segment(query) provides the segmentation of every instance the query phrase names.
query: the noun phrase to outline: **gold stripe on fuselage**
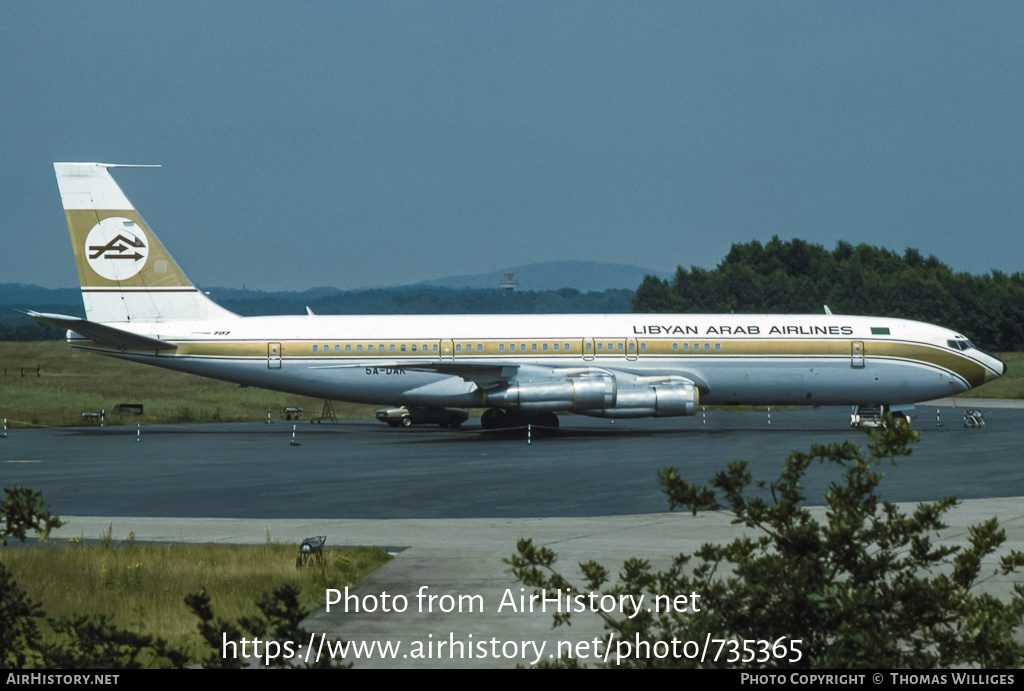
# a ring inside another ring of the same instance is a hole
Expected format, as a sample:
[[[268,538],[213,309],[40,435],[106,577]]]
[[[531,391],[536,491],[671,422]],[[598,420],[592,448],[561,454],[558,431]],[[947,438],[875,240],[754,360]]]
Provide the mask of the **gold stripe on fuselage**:
[[[629,349],[628,339],[615,338],[507,339],[420,339],[300,340],[280,340],[282,358],[333,361],[371,361],[377,359],[440,359],[438,345],[446,341],[452,342],[461,349],[445,355],[445,359],[539,359],[564,360],[567,356],[575,358],[591,357],[646,361],[667,359],[748,358],[752,360],[774,358],[851,358],[851,343],[863,343],[862,355],[867,360],[882,358],[918,363],[955,374],[973,387],[983,384],[990,373],[984,366],[958,353],[929,344],[893,341],[844,339],[813,340],[753,339],[636,339],[638,351]],[[159,357],[254,359],[267,359],[269,341],[187,341],[177,341],[177,350]],[[120,351],[85,340],[72,342],[75,346],[108,353],[152,354],[152,351]],[[602,344],[603,350],[584,350],[588,344]]]

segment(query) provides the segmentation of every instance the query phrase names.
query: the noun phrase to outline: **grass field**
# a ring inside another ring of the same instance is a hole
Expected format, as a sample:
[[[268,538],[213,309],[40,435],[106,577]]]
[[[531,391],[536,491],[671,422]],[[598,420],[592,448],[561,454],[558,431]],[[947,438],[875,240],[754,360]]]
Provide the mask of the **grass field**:
[[[0,550],[0,559],[31,599],[39,603],[49,619],[65,616],[106,614],[117,627],[141,634],[162,637],[197,661],[210,654],[197,630],[198,619],[184,604],[185,596],[205,589],[210,597],[214,616],[230,622],[260,614],[255,604],[262,594],[288,582],[302,590],[301,603],[306,612],[323,604],[325,588],[343,588],[359,581],[392,558],[379,548],[363,548],[348,550],[326,548],[323,565],[296,568],[297,545],[284,545],[271,542],[261,546],[185,545],[140,546],[110,539],[109,533],[98,545],[86,545],[79,539],[59,543],[55,540],[36,548]],[[48,625],[41,624],[41,632],[49,641],[57,640]]]
[[[961,394],[958,398],[990,398],[1013,399],[1024,399],[1024,353],[1018,352],[995,354],[1007,364],[1007,373],[999,379],[984,385],[965,394]]]
[[[268,408],[275,419],[281,419],[284,407],[304,408],[303,418],[318,417],[323,407],[322,400],[252,388],[242,388],[233,384],[102,356],[73,349],[64,342],[0,342],[0,418],[7,418],[10,427],[44,427],[85,425],[82,413],[106,411],[105,425],[198,422],[234,422],[267,420]],[[333,402],[334,413],[341,419],[373,419],[374,406]],[[143,404],[145,413],[139,416],[112,412],[121,403]]]
[[[285,406],[304,408],[303,419],[318,417],[324,404],[322,400],[252,388],[241,388],[233,384],[105,357],[73,349],[63,342],[0,342],[0,418],[6,418],[10,427],[44,427],[85,425],[87,421],[81,413],[106,411],[105,425],[144,423],[229,422],[267,420],[268,408],[275,419],[280,419]],[[1024,398],[1024,353],[1008,353],[1001,356],[1008,366],[1008,375],[961,396],[965,398]],[[373,419],[374,406],[334,402],[332,407],[339,419]],[[145,415],[115,414],[114,408],[121,403],[143,404]]]

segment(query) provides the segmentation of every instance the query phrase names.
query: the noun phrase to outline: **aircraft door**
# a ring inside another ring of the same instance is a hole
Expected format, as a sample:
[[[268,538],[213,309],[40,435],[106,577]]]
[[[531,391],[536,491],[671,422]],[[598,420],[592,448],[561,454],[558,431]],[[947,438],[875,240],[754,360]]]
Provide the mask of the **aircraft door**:
[[[626,356],[627,360],[636,360],[638,356],[638,346],[636,338],[628,338],[626,341]]]
[[[593,338],[584,338],[582,345],[583,360],[593,360],[595,356],[595,346]]]
[[[445,339],[440,342],[440,358],[449,360],[454,359],[454,345],[452,339]]]
[[[860,341],[854,341],[851,345],[851,367],[856,368],[863,368],[865,364],[864,343]]]
[[[280,369],[282,364],[281,349],[281,343],[268,343],[268,369]]]

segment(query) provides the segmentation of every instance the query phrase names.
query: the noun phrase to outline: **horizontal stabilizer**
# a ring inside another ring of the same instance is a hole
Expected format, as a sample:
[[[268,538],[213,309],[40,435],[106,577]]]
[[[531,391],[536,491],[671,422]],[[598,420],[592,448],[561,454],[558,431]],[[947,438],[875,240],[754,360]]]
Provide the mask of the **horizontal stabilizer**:
[[[26,315],[39,320],[77,333],[84,337],[102,344],[122,349],[137,350],[168,350],[177,348],[176,344],[140,335],[72,316],[42,313],[27,310],[22,312]]]

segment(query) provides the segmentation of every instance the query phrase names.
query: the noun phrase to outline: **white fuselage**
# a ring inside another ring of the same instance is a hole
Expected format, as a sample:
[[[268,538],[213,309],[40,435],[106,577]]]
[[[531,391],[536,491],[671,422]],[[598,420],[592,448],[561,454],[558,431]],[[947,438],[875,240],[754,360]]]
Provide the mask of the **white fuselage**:
[[[123,358],[243,384],[333,400],[383,404],[573,410],[586,413],[594,405],[581,403],[581,382],[603,380],[607,395],[594,414],[641,416],[645,403],[627,404],[628,392],[677,389],[682,385],[698,390],[700,403],[775,405],[904,404],[958,394],[1004,373],[1002,362],[972,347],[963,337],[943,327],[892,318],[825,315],[620,314],[616,315],[301,316],[239,317],[213,320],[132,324],[117,323],[117,328],[175,344],[177,348],[162,351],[116,350],[69,333],[71,344]],[[556,391],[567,386],[569,393],[561,397]]]

